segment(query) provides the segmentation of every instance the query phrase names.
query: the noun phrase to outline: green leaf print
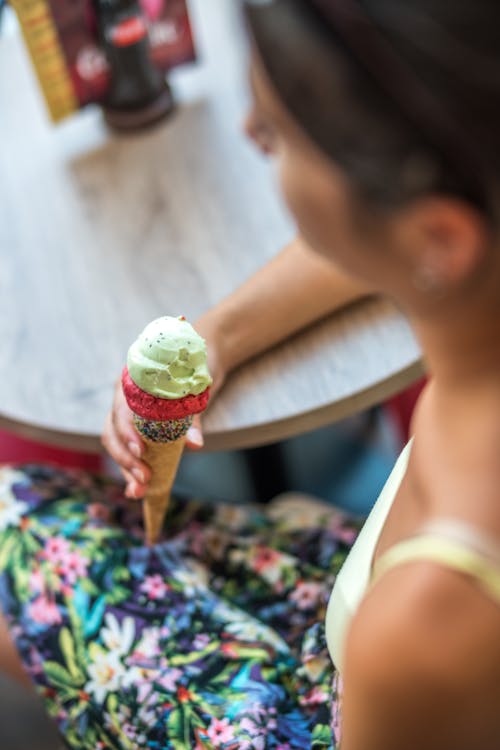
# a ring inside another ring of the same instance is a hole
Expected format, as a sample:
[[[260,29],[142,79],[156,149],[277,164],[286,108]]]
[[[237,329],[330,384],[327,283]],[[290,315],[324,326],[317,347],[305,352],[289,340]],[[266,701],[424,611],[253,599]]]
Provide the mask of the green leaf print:
[[[106,604],[111,606],[115,606],[126,600],[130,595],[130,593],[128,589],[122,586],[117,585],[105,595],[106,600]]]
[[[81,738],[79,734],[76,729],[72,727],[68,727],[65,733],[65,737],[66,741],[70,747],[77,748],[81,748]]]
[[[81,579],[80,584],[79,584],[84,592],[88,594],[92,597],[96,597],[99,595],[100,591],[99,587],[89,578]]]
[[[76,495],[72,497],[63,497],[58,502],[54,503],[52,508],[47,510],[48,513],[54,513],[54,507],[57,511],[57,517],[60,519],[71,519],[82,514],[75,502]]]
[[[171,657],[169,661],[172,666],[180,666],[189,664],[198,661],[204,657],[218,650],[220,646],[220,641],[215,640],[202,650],[191,652],[192,653],[181,654]]]
[[[185,750],[191,745],[190,740],[189,722],[187,713],[181,708],[175,708],[170,714],[167,719],[168,733],[171,746],[176,750]]]
[[[115,738],[111,737],[109,732],[100,727],[97,730],[99,740],[103,743],[106,750],[122,750],[123,746],[116,741]],[[91,749],[89,745],[89,750],[93,750],[94,746]]]
[[[88,540],[95,546],[97,552],[102,546],[103,542],[123,536],[123,530],[115,527],[101,528],[93,527],[89,529],[83,528],[79,534],[79,538],[83,541]]]
[[[112,713],[116,713],[118,710],[119,705],[118,700],[118,699],[115,693],[112,693],[108,695],[107,702],[107,707],[109,712]]]
[[[119,703],[116,694],[109,694],[106,705],[111,721],[112,726],[118,736],[119,736],[121,745],[126,750],[136,750],[134,745],[124,733],[121,724],[122,720],[118,714]]]
[[[24,552],[21,544],[19,544],[11,551],[10,562],[10,570],[14,580],[17,594],[22,601],[27,601],[30,599],[31,593],[29,589],[29,566],[26,562]]]
[[[330,748],[332,744],[332,733],[329,725],[319,724],[314,727],[312,735],[312,742],[311,746],[312,750],[321,750],[325,748]]]
[[[69,672],[78,685],[82,684],[84,680],[84,676],[79,668],[77,664],[73,638],[70,632],[67,628],[62,628],[59,638],[59,644]]]
[[[31,534],[23,534],[23,541],[24,547],[26,551],[32,554],[38,552],[41,548],[41,544],[37,541],[36,537]]]
[[[45,674],[51,684],[56,687],[68,687],[78,689],[82,684],[84,679],[77,680],[71,675],[69,671],[56,662],[46,661],[43,666]]]
[[[88,702],[79,700],[77,703],[72,706],[68,713],[69,718],[73,721],[77,719],[83,714],[87,712],[89,708]]]
[[[2,541],[2,544],[0,548],[0,572],[7,568],[10,561],[10,558],[15,545],[17,544],[17,540],[13,533],[6,532]]]
[[[169,731],[169,738],[175,741],[175,738],[179,738],[182,732],[182,721],[183,717],[179,708],[174,708],[168,716],[167,720],[167,724]]]
[[[113,580],[116,582],[122,582],[130,580],[131,576],[130,570],[123,566],[117,566],[113,572]]]
[[[71,599],[67,603],[67,608],[70,621],[76,655],[77,662],[84,663],[85,657],[85,645],[83,633],[83,623],[77,612]]]
[[[225,685],[229,684],[230,681],[238,670],[238,665],[231,663],[225,667],[219,672],[210,680],[210,684],[216,686]]]

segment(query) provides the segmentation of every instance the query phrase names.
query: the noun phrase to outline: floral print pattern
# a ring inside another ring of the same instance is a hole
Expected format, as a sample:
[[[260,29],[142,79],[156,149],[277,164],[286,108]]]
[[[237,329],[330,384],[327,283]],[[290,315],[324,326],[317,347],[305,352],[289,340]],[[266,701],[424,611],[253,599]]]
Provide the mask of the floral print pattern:
[[[0,603],[25,667],[70,748],[81,750],[189,750],[311,750],[334,749],[333,727],[337,724],[336,693],[332,688],[333,669],[326,648],[323,625],[327,601],[336,575],[356,535],[358,526],[331,507],[317,505],[313,513],[304,513],[304,502],[279,500],[267,506],[212,505],[193,499],[175,499],[166,519],[164,541],[151,549],[144,546],[140,506],[124,500],[120,483],[78,472],[37,466],[0,469]]]

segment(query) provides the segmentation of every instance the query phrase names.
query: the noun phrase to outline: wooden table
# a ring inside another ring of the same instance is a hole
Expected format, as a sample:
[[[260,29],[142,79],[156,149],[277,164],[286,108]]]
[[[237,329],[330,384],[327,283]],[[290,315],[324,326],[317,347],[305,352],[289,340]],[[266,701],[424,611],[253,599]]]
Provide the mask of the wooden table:
[[[106,129],[99,110],[93,107],[55,127],[49,124],[25,49],[17,35],[0,41],[0,426],[52,443],[85,450],[98,449],[100,431],[111,400],[113,385],[123,365],[128,345],[149,320],[163,314],[184,314],[192,320],[236,287],[293,236],[293,228],[280,203],[267,164],[244,139],[239,126],[245,110],[245,55],[235,0],[200,0],[192,4],[202,63],[175,73],[172,80],[180,105],[175,116],[154,129],[134,136],[115,136]],[[327,424],[380,401],[412,382],[421,372],[419,349],[405,320],[387,301],[365,301],[315,326],[236,372],[205,417],[207,450],[247,447],[278,440]]]

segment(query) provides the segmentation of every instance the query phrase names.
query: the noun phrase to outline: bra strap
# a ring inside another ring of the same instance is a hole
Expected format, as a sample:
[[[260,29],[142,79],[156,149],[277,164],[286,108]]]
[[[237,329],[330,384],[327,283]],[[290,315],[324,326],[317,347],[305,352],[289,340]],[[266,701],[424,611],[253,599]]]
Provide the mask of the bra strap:
[[[485,592],[500,605],[500,565],[493,563],[490,558],[478,552],[463,542],[440,536],[435,533],[423,533],[397,543],[380,556],[373,566],[370,587],[376,584],[381,577],[398,566],[418,561],[425,561],[432,562],[457,571],[474,579]]]

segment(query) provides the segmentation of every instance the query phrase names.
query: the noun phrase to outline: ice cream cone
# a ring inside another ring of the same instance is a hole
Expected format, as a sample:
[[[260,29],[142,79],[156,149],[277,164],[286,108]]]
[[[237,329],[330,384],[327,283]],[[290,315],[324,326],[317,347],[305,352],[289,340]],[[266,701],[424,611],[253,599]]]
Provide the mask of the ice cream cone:
[[[153,545],[158,541],[169,505],[171,492],[175,479],[178,467],[183,451],[186,439],[185,435],[174,441],[161,443],[142,437],[145,448],[143,458],[151,470],[151,479],[146,496],[143,501],[143,510],[147,545]]]
[[[194,415],[203,412],[207,405],[212,380],[208,371],[205,343],[183,316],[176,318],[165,316],[154,321],[148,325],[128,350],[127,363],[122,372],[122,386],[126,401],[133,414],[134,424],[144,443],[145,449],[143,459],[151,468],[151,478],[143,506],[145,528],[147,543],[151,546],[158,541],[169,502],[172,488],[189,429]]]

